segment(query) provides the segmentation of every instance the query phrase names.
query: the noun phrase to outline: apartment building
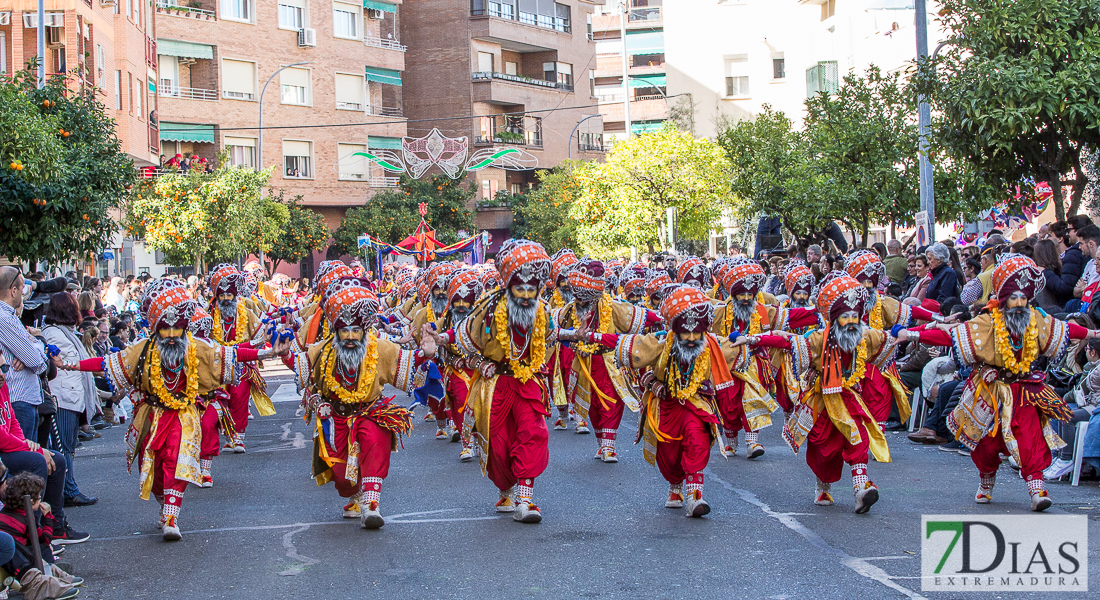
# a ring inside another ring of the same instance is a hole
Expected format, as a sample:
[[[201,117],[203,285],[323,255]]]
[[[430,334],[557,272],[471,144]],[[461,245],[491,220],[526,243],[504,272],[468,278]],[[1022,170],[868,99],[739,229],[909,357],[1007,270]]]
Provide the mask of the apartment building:
[[[663,0],[609,0],[607,4],[596,7],[593,19],[593,36],[596,42],[596,62],[595,89],[604,123],[605,143],[609,143],[626,137],[624,93],[628,99],[632,133],[637,134],[657,130],[670,113],[666,90],[664,19]],[[623,52],[627,58],[626,64],[627,88],[623,87]],[[623,38],[622,17],[625,13],[625,44]]]
[[[301,194],[304,204],[323,215],[331,229],[337,228],[347,208],[361,206],[377,190],[396,186],[398,180],[355,153],[370,149],[398,149],[407,129],[401,103],[406,47],[400,39],[399,0],[194,0],[155,0],[157,73],[156,84],[160,116],[160,152],[169,160],[178,154],[213,159],[225,149],[232,164],[250,167],[274,167],[271,186],[285,189],[288,197]],[[301,276],[311,276],[314,262],[324,259],[323,251],[301,265]],[[293,264],[282,270],[295,277],[299,272]],[[260,133],[261,104],[264,131]]]
[[[410,136],[422,137],[435,127],[448,137],[467,137],[471,150],[503,145],[516,145],[538,158],[538,168],[551,168],[566,159],[598,159],[603,157],[602,126],[594,90],[595,48],[590,28],[593,6],[603,0],[409,0],[402,5],[401,32],[409,48],[404,79],[404,102]],[[535,169],[518,171],[490,168],[470,174],[483,204],[493,200],[499,192],[519,193],[535,182]],[[478,228],[492,232],[491,252],[509,235],[513,215],[507,206],[482,206],[478,211]]]

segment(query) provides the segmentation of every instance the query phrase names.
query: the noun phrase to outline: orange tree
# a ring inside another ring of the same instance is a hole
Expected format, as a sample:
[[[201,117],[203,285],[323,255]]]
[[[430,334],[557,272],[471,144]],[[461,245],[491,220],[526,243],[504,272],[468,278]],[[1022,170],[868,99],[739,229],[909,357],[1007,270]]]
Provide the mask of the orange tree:
[[[473,212],[466,206],[476,193],[473,184],[463,184],[461,178],[453,180],[443,175],[437,175],[420,181],[403,176],[398,189],[380,191],[371,196],[363,206],[349,209],[338,228],[333,234],[335,251],[341,254],[358,255],[357,238],[365,233],[390,244],[396,244],[414,232],[421,219],[417,209],[420,203],[426,204],[427,212],[423,219],[436,231],[435,238],[445,245],[459,241],[458,231],[465,231],[472,236],[474,225]]]
[[[80,87],[67,77],[52,77],[42,89],[37,89],[34,71],[25,70],[0,79],[0,228],[0,254],[15,260],[60,262],[69,259],[87,259],[105,249],[116,228],[109,211],[117,206],[135,181],[134,164],[123,152],[114,131],[114,123],[96,99],[94,87]]]
[[[269,251],[288,220],[288,208],[262,195],[272,170],[258,172],[245,168],[228,166],[224,156],[219,161],[220,167],[212,173],[193,171],[167,173],[141,183],[127,201],[123,221],[127,234],[164,253],[169,263],[176,265],[192,264],[201,273],[203,265],[236,260],[239,256],[258,251]]]
[[[284,200],[284,192],[280,189],[277,195],[272,189],[269,198],[274,201],[285,206],[288,212],[288,219],[280,234],[266,253],[266,257],[269,261],[269,273],[273,273],[281,262],[298,263],[314,251],[325,247],[332,235],[320,214],[308,208],[299,206],[303,196],[299,195],[288,201]]]
[[[577,221],[569,217],[570,209],[580,196],[582,188],[573,175],[578,163],[573,161],[566,161],[553,168],[537,172],[538,186],[523,195],[512,195],[510,203],[514,216],[512,233],[514,237],[530,239],[538,242],[548,249],[570,248],[578,250]]]

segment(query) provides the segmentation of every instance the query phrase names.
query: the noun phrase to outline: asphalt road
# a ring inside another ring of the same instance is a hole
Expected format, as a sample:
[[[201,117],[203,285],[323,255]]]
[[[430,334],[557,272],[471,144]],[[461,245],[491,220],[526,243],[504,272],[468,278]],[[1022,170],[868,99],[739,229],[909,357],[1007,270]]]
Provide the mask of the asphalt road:
[[[922,514],[1031,514],[1023,481],[1003,467],[992,506],[973,504],[977,476],[970,459],[909,443],[901,433],[887,433],[895,462],[869,465],[871,478],[881,488],[881,498],[868,515],[854,515],[848,473],[834,487],[835,507],[813,506],[814,477],[807,466],[782,443],[777,425],[761,433],[768,454],[752,462],[740,455],[725,461],[713,452],[705,492],[713,511],[705,519],[687,519],[681,511],[663,508],[668,485],[642,457],[641,447],[620,441],[618,465],[595,461],[595,437],[551,430],[549,469],[536,481],[535,500],[545,515],[541,525],[523,525],[493,511],[497,491],[475,463],[458,463],[459,445],[433,439],[434,425],[420,421],[394,458],[382,491],[383,530],[365,531],[339,515],[344,502],[330,485],[318,489],[309,476],[310,432],[295,412],[296,401],[276,402],[277,415],[253,420],[248,429],[248,454],[224,455],[213,462],[214,489],[188,489],[180,521],[185,539],[176,543],[163,543],[155,526],[158,504],[139,500],[137,478],[125,472],[123,429],[116,426],[77,451],[76,471],[81,490],[100,499],[96,506],[69,509],[70,521],[92,534],[92,541],[68,547],[65,557],[89,583],[81,597],[109,599],[152,598],[480,598],[917,598],[1021,598],[1029,595],[920,592],[920,519]],[[1100,590],[1100,492],[1094,479],[1074,488],[1064,483],[1049,486],[1055,505],[1048,513],[1089,515],[1091,590]],[[628,413],[619,438],[632,441],[636,418]],[[273,392],[290,378],[268,378]],[[1032,597],[1075,597],[1048,593]],[[290,399],[291,385],[278,399]]]

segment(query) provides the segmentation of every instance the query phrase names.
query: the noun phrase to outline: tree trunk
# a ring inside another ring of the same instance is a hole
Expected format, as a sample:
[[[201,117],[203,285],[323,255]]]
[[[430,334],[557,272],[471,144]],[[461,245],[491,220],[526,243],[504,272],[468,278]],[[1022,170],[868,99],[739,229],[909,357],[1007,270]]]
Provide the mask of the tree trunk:
[[[862,247],[867,249],[868,245],[869,225],[869,216],[868,212],[864,212],[862,216]]]
[[[1056,220],[1061,221],[1066,221],[1066,212],[1063,199],[1060,174],[1052,169],[1048,171],[1048,182],[1052,189],[1052,200],[1055,204]]]
[[[1073,187],[1070,198],[1070,204],[1067,212],[1068,216],[1073,216],[1077,214],[1080,209],[1084,190],[1087,184],[1088,179],[1084,174],[1079,171],[1075,164],[1076,179],[1073,183]]]

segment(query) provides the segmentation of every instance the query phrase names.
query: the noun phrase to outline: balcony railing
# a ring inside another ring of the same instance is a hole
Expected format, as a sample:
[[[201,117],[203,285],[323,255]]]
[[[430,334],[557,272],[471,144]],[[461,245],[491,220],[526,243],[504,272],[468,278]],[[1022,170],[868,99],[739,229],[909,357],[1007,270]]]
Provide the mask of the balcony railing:
[[[481,0],[473,0],[471,10],[471,17],[492,17],[516,21],[526,24],[565,33],[571,33],[571,26],[569,18],[550,16],[524,12],[516,12],[512,4],[501,3]]]
[[[385,107],[374,105],[370,105],[368,108],[368,114],[376,116],[399,117],[403,116],[402,109],[398,107]]]
[[[401,178],[396,177],[374,176],[369,178],[370,187],[379,188],[385,187],[390,188],[397,187]]]
[[[578,148],[580,152],[605,152],[609,149],[602,144],[598,143],[584,142],[578,142]]]
[[[363,42],[368,46],[386,49],[396,50],[402,52],[407,52],[407,47],[395,41],[367,35],[363,37]]]
[[[484,81],[494,79],[498,79],[517,83],[553,89],[559,89],[571,92],[574,90],[574,86],[570,84],[527,77],[495,72],[473,72],[472,77],[473,81]]]
[[[475,144],[509,144],[542,147],[543,143],[541,127],[541,120],[535,119],[530,127],[494,125],[491,135],[485,131],[475,138]]]
[[[163,97],[171,97],[185,99],[213,101],[218,100],[218,94],[217,90],[211,90],[165,85],[161,84],[158,88],[158,96]]]
[[[178,5],[179,0],[157,0],[156,4],[157,12],[163,14],[169,14],[177,16],[208,20],[216,20],[216,15],[214,11]]]

